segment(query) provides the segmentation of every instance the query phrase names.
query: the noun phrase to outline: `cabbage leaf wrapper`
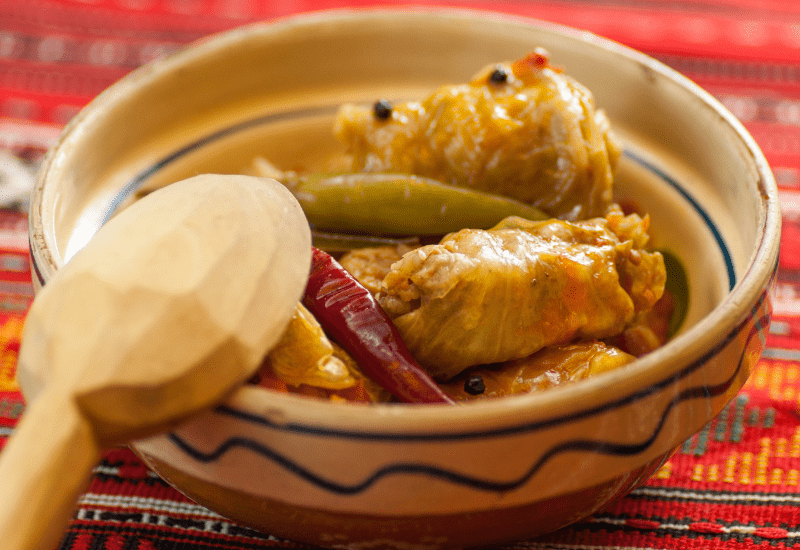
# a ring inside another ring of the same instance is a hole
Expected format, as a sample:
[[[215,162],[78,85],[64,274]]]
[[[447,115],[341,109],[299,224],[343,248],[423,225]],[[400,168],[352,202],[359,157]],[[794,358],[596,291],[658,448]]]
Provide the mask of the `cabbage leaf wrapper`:
[[[533,222],[519,218],[508,218],[491,230],[465,229],[447,236],[438,244],[420,247],[404,255],[384,279],[377,299],[396,324],[412,354],[437,381],[447,381],[470,366],[503,362],[526,357],[549,345],[610,337],[623,331],[639,311],[649,310],[662,295],[667,277],[661,253],[646,251],[648,219],[613,211],[605,217],[577,222],[557,220]]]
[[[546,52],[539,50],[520,60],[489,65],[476,74],[469,83],[443,86],[422,100],[397,103],[380,117],[371,106],[346,104],[340,108],[335,123],[335,135],[352,157],[351,170],[369,172],[396,172],[428,177],[448,184],[506,196],[537,207],[556,218],[575,220],[605,215],[612,202],[613,173],[621,150],[614,137],[604,111],[596,108],[592,93],[577,81],[550,65]]]

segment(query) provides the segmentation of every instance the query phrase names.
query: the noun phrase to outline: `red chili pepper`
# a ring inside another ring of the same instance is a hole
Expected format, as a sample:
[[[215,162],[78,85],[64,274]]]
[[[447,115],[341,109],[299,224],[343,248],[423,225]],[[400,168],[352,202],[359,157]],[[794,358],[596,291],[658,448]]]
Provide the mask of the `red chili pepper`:
[[[411,403],[454,403],[418,364],[403,342],[400,333],[369,291],[328,254],[318,249],[312,248],[312,265],[303,303],[315,316],[327,333],[343,347],[359,364],[367,375],[401,401]]]

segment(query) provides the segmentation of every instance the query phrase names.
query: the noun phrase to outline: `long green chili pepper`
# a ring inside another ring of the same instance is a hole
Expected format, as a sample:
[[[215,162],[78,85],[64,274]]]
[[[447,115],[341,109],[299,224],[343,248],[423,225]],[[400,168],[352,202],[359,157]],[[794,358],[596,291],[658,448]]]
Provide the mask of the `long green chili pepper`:
[[[316,174],[298,176],[284,183],[291,189],[300,203],[311,225],[320,230],[343,233],[363,233],[375,235],[440,235],[466,228],[488,229],[506,217],[513,215],[532,220],[548,219],[547,215],[535,207],[498,195],[451,186],[431,179],[411,175],[372,173],[349,173],[336,175]]]
[[[311,271],[302,303],[312,312],[327,333],[343,347],[357,362],[367,375],[401,401],[409,403],[454,403],[416,362],[406,347],[397,329],[369,291],[330,256],[317,248],[313,248]]]

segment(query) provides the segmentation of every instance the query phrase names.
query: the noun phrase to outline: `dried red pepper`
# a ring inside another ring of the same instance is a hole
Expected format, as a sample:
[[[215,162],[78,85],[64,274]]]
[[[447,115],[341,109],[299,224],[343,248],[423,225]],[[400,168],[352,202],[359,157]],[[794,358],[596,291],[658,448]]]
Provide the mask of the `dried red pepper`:
[[[328,254],[314,247],[312,253],[312,266],[303,303],[315,316],[327,333],[343,347],[359,364],[367,375],[401,401],[409,403],[454,403],[416,362],[403,342],[398,330],[368,290]]]

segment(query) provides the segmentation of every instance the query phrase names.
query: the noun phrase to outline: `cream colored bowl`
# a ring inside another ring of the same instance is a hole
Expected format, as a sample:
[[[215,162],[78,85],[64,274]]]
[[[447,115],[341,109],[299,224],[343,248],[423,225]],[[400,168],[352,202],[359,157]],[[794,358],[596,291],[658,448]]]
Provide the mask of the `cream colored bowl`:
[[[768,288],[776,268],[780,220],[775,183],[761,152],[739,122],[707,93],[654,59],[590,34],[529,20],[476,12],[402,9],[319,13],[243,28],[204,40],[181,53],[139,69],[99,96],[72,121],[46,159],[32,200],[31,245],[37,285],[42,284],[88,240],[107,217],[137,189],[164,184],[199,172],[244,172],[260,154],[284,168],[317,166],[340,151],[330,132],[333,112],[340,103],[416,97],[444,83],[463,82],[486,63],[519,58],[540,45],[550,51],[553,62],[593,90],[598,105],[606,110],[625,147],[616,187],[618,199],[633,198],[650,214],[657,244],[674,252],[688,269],[690,304],[683,330],[665,347],[617,371],[543,393],[457,407],[334,404],[244,387],[220,406],[159,437],[135,443],[134,448],[158,472],[187,495],[221,513],[277,536],[324,546],[430,548],[486,545],[525,538],[566,525],[600,508],[644,481],[679,444],[714,417],[740,388],[761,354],[770,314]]]

